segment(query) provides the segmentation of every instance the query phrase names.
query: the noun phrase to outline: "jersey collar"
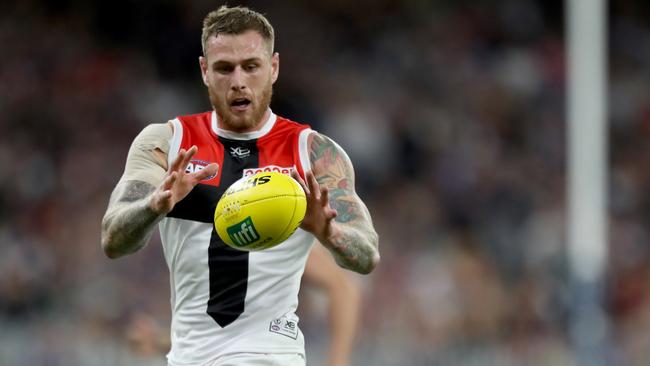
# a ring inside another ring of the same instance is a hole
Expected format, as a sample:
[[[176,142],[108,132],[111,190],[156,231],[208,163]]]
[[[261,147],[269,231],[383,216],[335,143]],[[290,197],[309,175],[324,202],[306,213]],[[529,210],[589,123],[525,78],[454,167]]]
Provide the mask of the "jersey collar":
[[[272,111],[267,119],[261,129],[251,132],[239,133],[224,129],[218,127],[217,122],[217,116],[215,111],[213,111],[211,117],[211,121],[212,129],[218,136],[234,140],[246,140],[257,139],[267,134],[273,127],[276,121],[277,117]]]

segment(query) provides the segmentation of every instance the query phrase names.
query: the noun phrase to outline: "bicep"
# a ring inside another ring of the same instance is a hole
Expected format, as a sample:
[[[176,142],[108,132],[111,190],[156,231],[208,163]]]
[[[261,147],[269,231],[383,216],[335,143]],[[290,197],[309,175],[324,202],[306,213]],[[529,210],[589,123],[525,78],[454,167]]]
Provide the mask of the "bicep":
[[[312,133],[308,141],[310,161],[314,175],[320,185],[328,188],[331,207],[338,212],[335,220],[340,223],[348,223],[360,220],[370,222],[370,215],[365,205],[355,191],[355,174],[351,161],[343,149],[331,139],[321,134],[316,133]]]
[[[144,128],[136,137],[131,144],[127,157],[123,175],[115,187],[111,195],[107,211],[107,215],[122,205],[142,199],[152,192],[163,180],[167,169],[166,157],[169,150],[169,141],[173,132],[170,124],[151,124]]]
[[[167,168],[167,155],[169,151],[169,141],[172,135],[172,127],[168,124],[151,124],[143,129],[140,133],[134,140],[129,150],[123,175],[119,181],[139,181],[148,183],[156,187],[164,178]]]

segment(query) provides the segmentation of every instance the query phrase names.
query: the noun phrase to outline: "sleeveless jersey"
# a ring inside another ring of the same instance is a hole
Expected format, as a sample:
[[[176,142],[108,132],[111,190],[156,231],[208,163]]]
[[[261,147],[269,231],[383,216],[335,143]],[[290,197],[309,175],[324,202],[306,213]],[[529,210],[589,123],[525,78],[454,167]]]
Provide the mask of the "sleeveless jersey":
[[[272,113],[261,129],[250,133],[236,133],[218,128],[216,112],[199,114],[173,119],[174,131],[168,156],[170,164],[181,150],[196,145],[198,149],[186,171],[195,171],[213,162],[219,163],[218,174],[199,183],[159,224],[165,258],[170,271],[172,318],[171,330],[172,346],[167,358],[171,366],[212,365],[220,356],[236,353],[304,353],[304,339],[295,314],[300,281],[314,236],[300,228],[286,241],[273,248],[257,252],[238,251],[225,245],[214,231],[213,218],[217,202],[229,185],[243,176],[253,174],[260,170],[279,171],[288,174],[295,168],[304,179],[304,172],[311,170],[307,152],[307,137],[312,130],[307,126],[277,116]]]

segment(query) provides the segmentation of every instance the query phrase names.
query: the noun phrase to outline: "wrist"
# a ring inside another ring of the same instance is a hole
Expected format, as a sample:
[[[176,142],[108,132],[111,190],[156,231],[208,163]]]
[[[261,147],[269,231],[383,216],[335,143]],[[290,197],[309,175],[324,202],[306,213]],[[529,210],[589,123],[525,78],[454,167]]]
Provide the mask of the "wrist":
[[[326,229],[322,230],[321,235],[315,235],[318,240],[325,246],[330,249],[334,248],[338,238],[342,237],[342,230],[339,224],[338,225],[335,221],[331,221]]]
[[[146,205],[145,209],[149,211],[150,213],[155,215],[158,216],[163,216],[167,214],[169,212],[166,212],[163,206],[160,201],[161,200],[156,199],[156,196],[154,191],[153,193],[149,195],[146,199]]]

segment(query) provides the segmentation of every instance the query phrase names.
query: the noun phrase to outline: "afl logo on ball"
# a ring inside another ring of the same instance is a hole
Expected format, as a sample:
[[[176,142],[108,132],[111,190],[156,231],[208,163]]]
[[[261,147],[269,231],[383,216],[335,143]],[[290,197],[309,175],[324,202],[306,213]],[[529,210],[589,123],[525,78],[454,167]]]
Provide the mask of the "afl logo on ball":
[[[185,172],[189,174],[190,173],[192,173],[200,171],[210,164],[211,163],[203,160],[193,159],[192,159],[186,168]],[[214,174],[203,179],[203,181],[211,180],[212,179],[217,175],[218,171]]]

